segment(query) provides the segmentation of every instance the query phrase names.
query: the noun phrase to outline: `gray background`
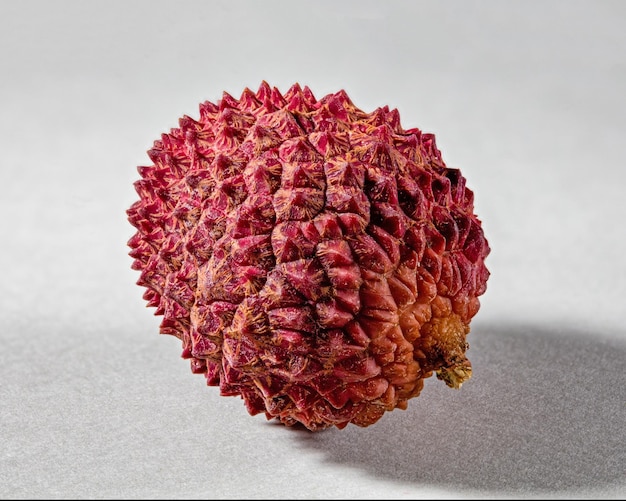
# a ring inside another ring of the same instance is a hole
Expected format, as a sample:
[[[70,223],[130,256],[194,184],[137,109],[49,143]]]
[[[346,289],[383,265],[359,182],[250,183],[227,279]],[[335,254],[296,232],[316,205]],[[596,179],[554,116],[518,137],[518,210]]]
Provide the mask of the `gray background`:
[[[0,2],[0,236],[0,495],[4,498],[410,498],[580,497],[623,498],[626,494],[626,317],[625,202],[626,164],[626,1],[468,1],[464,2],[284,1],[106,1]],[[134,232],[124,212],[135,200],[136,166],[150,163],[145,151],[185,113],[197,118],[199,102],[218,99],[224,89],[237,97],[246,85],[255,90],[263,79],[284,92],[296,81],[309,86],[318,98],[343,88],[365,112],[386,105],[400,110],[403,125],[435,133],[447,165],[461,168],[476,196],[476,209],[493,250],[487,262],[492,274],[469,338],[474,377],[457,392],[429,379],[422,395],[365,430],[355,426],[313,434],[247,415],[241,399],[222,397],[181,359],[178,339],[157,335],[160,319],[144,303],[125,243]]]

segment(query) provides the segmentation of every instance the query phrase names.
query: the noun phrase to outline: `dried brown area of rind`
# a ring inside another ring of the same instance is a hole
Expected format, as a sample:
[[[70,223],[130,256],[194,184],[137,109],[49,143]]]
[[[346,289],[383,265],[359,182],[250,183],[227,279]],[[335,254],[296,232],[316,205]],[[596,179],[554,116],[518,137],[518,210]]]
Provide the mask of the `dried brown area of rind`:
[[[140,198],[127,212],[138,232],[128,241],[147,301],[163,319],[160,332],[179,336],[193,372],[206,374],[207,384],[219,386],[223,395],[241,395],[251,414],[263,413],[288,425],[299,422],[311,430],[355,424],[366,427],[420,393],[424,379],[435,373],[451,387],[459,387],[472,373],[466,354],[470,319],[477,313],[489,274],[483,263],[490,250],[473,208],[473,196],[459,170],[446,167],[431,135],[415,129],[402,129],[397,111],[382,107],[369,114],[355,107],[343,91],[316,100],[310,90],[295,85],[284,95],[264,83],[256,93],[246,89],[238,101],[226,93],[218,103],[203,103],[198,121],[184,116],[178,128],[163,136],[148,153],[154,165],[139,168],[141,179],[134,184]]]

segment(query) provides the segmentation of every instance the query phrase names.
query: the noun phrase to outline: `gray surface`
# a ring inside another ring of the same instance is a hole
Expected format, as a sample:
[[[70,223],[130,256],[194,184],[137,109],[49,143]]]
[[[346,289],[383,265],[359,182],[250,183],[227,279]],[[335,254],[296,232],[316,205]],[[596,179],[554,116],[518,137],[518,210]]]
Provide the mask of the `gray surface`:
[[[626,494],[626,309],[625,218],[626,148],[626,3],[622,2],[112,2],[1,2],[0,6],[0,141],[2,152],[0,330],[0,498],[496,498],[624,498]],[[263,78],[283,91],[296,81],[310,86],[318,98],[342,88],[367,112],[386,104],[399,109],[403,125],[435,133],[447,164],[462,169],[476,195],[476,207],[493,250],[487,262],[493,276],[469,338],[474,377],[457,392],[432,379],[406,411],[393,411],[369,428],[350,427],[313,434],[249,416],[240,399],[222,397],[189,370],[176,339],[157,335],[159,319],[145,308],[125,243],[133,232],[123,213],[134,200],[135,166],[149,162],[145,150],[184,113],[196,117],[198,102],[218,99],[223,89],[237,96],[245,86],[256,89]]]

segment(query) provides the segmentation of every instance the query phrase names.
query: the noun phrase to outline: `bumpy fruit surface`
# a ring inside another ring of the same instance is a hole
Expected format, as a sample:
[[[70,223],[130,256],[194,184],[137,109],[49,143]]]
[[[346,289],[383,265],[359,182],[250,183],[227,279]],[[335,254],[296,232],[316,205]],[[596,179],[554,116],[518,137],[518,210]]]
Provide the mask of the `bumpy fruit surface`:
[[[242,396],[250,415],[262,413],[287,425],[299,423],[313,431],[335,426],[340,429],[351,423],[364,427],[375,423],[387,411],[406,408],[408,400],[419,395],[425,378],[435,375],[457,389],[472,373],[466,354],[470,319],[479,311],[479,296],[485,292],[489,273],[483,262],[490,250],[473,207],[473,194],[459,170],[446,167],[432,135],[401,127],[398,111],[384,107],[367,114],[353,105],[344,90],[317,100],[309,89],[296,84],[283,95],[264,81],[256,93],[246,89],[238,100],[225,93],[217,103],[203,102],[198,121],[185,115],[169,134],[163,134],[148,153],[153,165],[140,167],[135,187],[140,199],[126,212],[137,232],[128,242],[146,301],[163,317],[160,332],[181,338],[184,358],[189,358],[193,372],[205,374],[208,385],[219,386],[221,395]]]

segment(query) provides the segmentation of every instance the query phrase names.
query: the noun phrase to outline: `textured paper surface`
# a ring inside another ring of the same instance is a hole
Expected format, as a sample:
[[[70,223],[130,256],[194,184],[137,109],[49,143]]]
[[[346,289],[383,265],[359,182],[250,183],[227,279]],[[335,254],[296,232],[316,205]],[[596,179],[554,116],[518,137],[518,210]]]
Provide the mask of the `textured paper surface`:
[[[623,498],[626,494],[626,309],[625,221],[626,48],[626,5],[620,2],[376,2],[6,2],[0,5],[0,139],[2,146],[0,360],[0,498],[418,499],[423,498]],[[434,133],[447,165],[461,169],[475,195],[476,208],[493,251],[486,263],[493,273],[469,338],[474,377],[456,392],[434,378],[406,410],[389,413],[373,426],[312,433],[249,416],[240,399],[221,397],[180,358],[180,341],[157,334],[159,319],[145,306],[125,243],[133,233],[124,212],[135,199],[136,166],[150,163],[145,151],[184,114],[196,116],[199,102],[218,99],[224,89],[237,97],[246,85],[255,90],[263,79],[285,91],[296,81],[310,86],[317,98],[344,87],[356,105],[369,112],[382,105],[399,108],[402,125]]]

